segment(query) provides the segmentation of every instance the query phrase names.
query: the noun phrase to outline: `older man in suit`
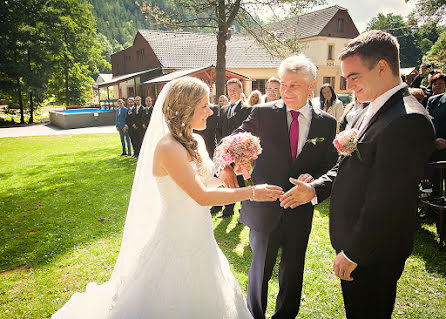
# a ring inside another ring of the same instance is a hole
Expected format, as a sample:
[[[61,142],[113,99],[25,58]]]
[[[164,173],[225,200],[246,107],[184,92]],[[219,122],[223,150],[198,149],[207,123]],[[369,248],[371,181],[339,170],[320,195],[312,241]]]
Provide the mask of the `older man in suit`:
[[[243,93],[242,83],[237,78],[233,78],[227,81],[227,86],[228,96],[231,103],[223,107],[220,114],[221,136],[223,138],[230,135],[234,130],[238,128],[251,112],[252,108],[242,100],[242,91]],[[229,217],[234,214],[234,208],[235,204],[230,204],[225,206],[221,214],[216,217],[222,218]],[[213,213],[220,209],[220,207],[215,206],[211,208],[211,213]],[[243,183],[243,178],[239,176],[239,183]]]
[[[279,67],[280,89],[282,99],[255,107],[251,114],[238,131],[245,131],[259,137],[263,151],[256,161],[252,174],[252,178],[255,184],[268,183],[281,186],[287,196],[295,190],[289,178],[298,178],[304,181],[309,181],[320,176],[336,163],[337,155],[332,143],[336,130],[336,119],[317,108],[313,108],[308,98],[313,91],[316,81],[316,67],[306,56],[291,56],[284,60]],[[250,228],[249,240],[253,254],[249,275],[247,301],[248,307],[255,319],[264,319],[267,305],[268,282],[271,277],[279,249],[281,249],[281,259],[279,269],[279,292],[276,302],[276,310],[272,318],[295,318],[299,310],[301,295],[305,255],[312,224],[313,205],[309,204],[293,209],[284,209],[279,202],[261,203],[248,201],[243,203],[240,214],[240,221]],[[226,186],[235,187],[237,182],[233,170],[228,167],[221,172],[221,176]]]
[[[354,91],[359,102],[370,102],[368,108],[359,115],[353,127],[359,130],[357,146],[360,155],[342,156],[336,165],[322,177],[308,184],[296,181],[297,191],[291,197],[282,199],[283,207],[293,207],[317,197],[318,202],[331,194],[330,209],[330,235],[332,244],[337,254],[334,260],[333,271],[341,280],[347,318],[391,318],[395,300],[397,283],[404,269],[405,261],[412,251],[414,231],[417,219],[417,203],[418,185],[426,161],[433,148],[435,135],[431,120],[423,107],[408,91],[406,84],[401,81],[399,67],[399,46],[395,37],[383,31],[369,31],[352,40],[340,55],[342,71],[350,89]]]

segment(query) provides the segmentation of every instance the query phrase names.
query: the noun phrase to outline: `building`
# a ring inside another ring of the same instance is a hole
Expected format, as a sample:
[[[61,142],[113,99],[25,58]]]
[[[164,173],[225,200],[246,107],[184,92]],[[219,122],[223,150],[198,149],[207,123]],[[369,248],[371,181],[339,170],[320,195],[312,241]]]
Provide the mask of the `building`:
[[[350,93],[346,87],[346,81],[342,74],[338,57],[340,53],[350,40],[359,35],[358,31],[348,12],[348,10],[336,5],[327,8],[294,17],[270,24],[264,27],[269,31],[282,40],[293,38],[299,38],[301,46],[301,51],[313,61],[318,68],[318,73],[315,91],[315,95],[319,95],[319,89],[325,83],[330,83],[334,88],[336,93]]]
[[[215,81],[212,69],[216,63],[217,49],[216,35],[211,33],[177,32],[153,30],[139,30],[136,35],[132,46],[124,50],[115,53],[111,55],[113,80],[97,84],[99,88],[114,85],[115,97],[125,97],[137,95],[144,96],[155,96],[164,83],[156,79],[172,72],[182,71],[195,77],[194,70],[199,70],[203,76],[203,69],[210,68],[206,70],[208,76],[204,78],[212,87]],[[301,40],[303,52],[313,60],[319,68],[315,95],[318,95],[318,90],[322,84],[328,82],[333,84],[337,93],[349,93],[346,89],[346,82],[341,75],[340,64],[336,57],[350,39],[356,37],[359,33],[346,9],[336,6],[327,8],[267,25],[264,27],[281,39],[297,37]],[[266,80],[273,76],[277,76],[277,69],[282,59],[273,56],[252,37],[244,34],[237,34],[231,36],[227,43],[226,64],[227,78],[236,76],[242,80],[245,94],[249,94],[254,89],[258,89],[264,92]]]

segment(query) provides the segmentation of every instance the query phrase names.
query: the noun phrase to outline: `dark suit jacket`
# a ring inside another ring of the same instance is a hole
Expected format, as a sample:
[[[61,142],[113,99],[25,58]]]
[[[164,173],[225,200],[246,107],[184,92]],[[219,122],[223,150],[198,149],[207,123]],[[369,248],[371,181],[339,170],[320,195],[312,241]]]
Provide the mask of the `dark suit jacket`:
[[[150,122],[151,117],[153,109],[153,107],[145,107],[144,112],[142,117],[142,121],[148,128],[148,126]]]
[[[337,154],[332,143],[335,136],[337,123],[335,118],[319,109],[312,109],[312,119],[307,139],[323,137],[325,141],[314,144],[307,142],[295,161],[292,161],[288,127],[286,107],[281,99],[272,102],[254,107],[250,117],[246,120],[238,131],[247,131],[260,138],[262,152],[255,162],[252,177],[255,184],[261,184],[266,183],[281,186],[285,192],[294,186],[289,181],[289,177],[297,178],[304,173],[308,173],[317,179],[334,165],[337,159]],[[313,206],[308,204],[292,209],[282,209],[279,201],[271,202],[244,201],[241,208],[240,221],[256,231],[270,232],[276,228],[280,221],[281,214],[298,214],[304,211],[313,212]]]
[[[384,263],[407,258],[411,252],[413,244],[413,234],[416,221],[418,185],[426,160],[433,149],[434,129],[426,111],[405,88],[395,93],[379,110],[359,136],[358,148],[360,152],[361,160],[355,153],[350,157],[342,157],[336,166],[326,174],[311,184],[315,187],[318,200],[323,200],[331,194],[330,207],[330,236],[332,245],[337,252],[342,250],[352,260],[360,265],[366,266],[380,261]],[[363,111],[354,125],[358,128],[367,111]]]
[[[132,106],[128,111],[126,122],[126,123],[131,131],[133,128],[133,124],[135,124],[138,128],[142,127],[144,115],[146,111],[144,106],[142,105],[141,105],[138,113],[136,113],[136,105]]]
[[[444,93],[430,97],[427,103],[427,110],[429,114],[433,117],[433,123],[436,130],[436,136],[439,138],[446,138],[446,94]]]
[[[208,117],[206,124],[206,129],[202,131],[196,131],[196,133],[202,136],[205,142],[206,146],[208,152],[210,157],[212,158],[216,145],[221,139],[221,117],[218,111],[218,106],[212,105],[210,107],[213,112],[211,116]]]
[[[224,137],[228,136],[236,129],[241,125],[244,120],[248,117],[252,110],[253,109],[249,105],[242,101],[238,101],[240,102],[236,105],[234,112],[233,110],[232,115],[229,119],[227,118],[229,107],[231,105],[224,106],[221,111],[221,136]]]

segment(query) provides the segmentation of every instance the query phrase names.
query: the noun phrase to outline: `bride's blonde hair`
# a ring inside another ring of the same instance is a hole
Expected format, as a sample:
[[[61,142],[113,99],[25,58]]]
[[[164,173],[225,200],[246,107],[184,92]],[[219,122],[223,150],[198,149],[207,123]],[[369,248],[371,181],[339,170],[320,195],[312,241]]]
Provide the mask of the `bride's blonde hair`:
[[[190,124],[196,106],[204,97],[209,96],[210,90],[208,86],[202,81],[196,78],[190,77],[185,77],[172,81],[170,88],[163,105],[163,113],[169,130],[175,139],[183,145],[196,163],[200,166],[202,159],[198,151],[198,144],[196,140],[192,135],[192,130]]]

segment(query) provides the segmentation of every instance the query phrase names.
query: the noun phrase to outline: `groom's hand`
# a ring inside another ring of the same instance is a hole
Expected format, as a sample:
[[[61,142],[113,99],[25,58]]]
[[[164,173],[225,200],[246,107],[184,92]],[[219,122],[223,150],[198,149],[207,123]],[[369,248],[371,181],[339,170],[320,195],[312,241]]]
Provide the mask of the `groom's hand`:
[[[238,188],[239,186],[237,180],[237,176],[232,168],[228,166],[229,167],[225,167],[220,173],[220,179],[223,183],[226,188]]]
[[[289,207],[294,208],[298,206],[309,202],[316,196],[316,192],[312,186],[305,182],[300,181],[293,178],[289,178],[290,182],[296,185],[292,188],[282,196],[281,195],[280,201],[281,201],[280,205],[285,208]],[[312,178],[311,176],[307,174],[309,176]]]
[[[343,280],[350,281],[354,280],[351,276],[352,271],[357,267],[357,264],[350,261],[346,258],[342,252],[340,252],[335,258],[334,260],[333,269],[334,274],[338,277]]]

